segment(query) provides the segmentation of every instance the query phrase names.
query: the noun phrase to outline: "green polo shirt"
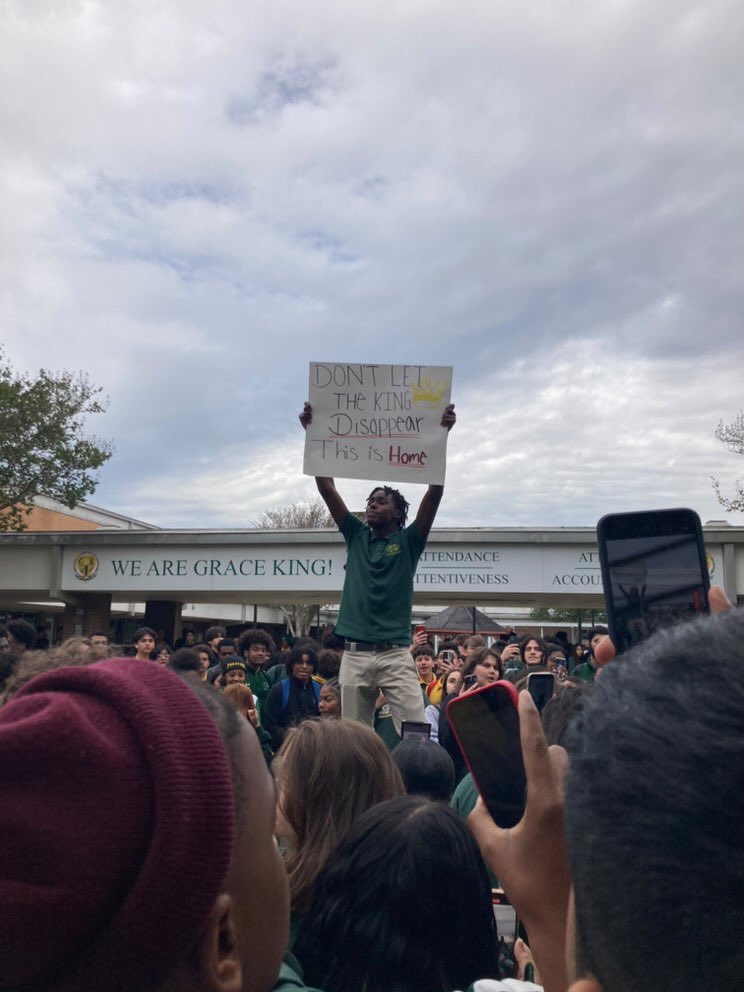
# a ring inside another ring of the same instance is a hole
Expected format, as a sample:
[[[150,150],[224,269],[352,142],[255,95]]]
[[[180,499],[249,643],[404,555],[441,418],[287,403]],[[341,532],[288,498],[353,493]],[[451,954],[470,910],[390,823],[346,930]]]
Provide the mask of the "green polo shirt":
[[[342,522],[340,528],[347,546],[346,572],[338,619],[335,629],[336,633],[350,640],[374,642],[388,641],[407,646],[411,641],[411,621],[414,577],[418,561],[426,543],[413,524],[384,538],[375,538],[370,528],[349,513]]]
[[[259,717],[262,713],[263,709],[271,684],[262,666],[255,669],[246,662],[246,682],[252,693],[258,699]]]
[[[573,677],[577,678],[584,682],[593,682],[596,675],[597,669],[594,667],[587,661],[574,670]]]

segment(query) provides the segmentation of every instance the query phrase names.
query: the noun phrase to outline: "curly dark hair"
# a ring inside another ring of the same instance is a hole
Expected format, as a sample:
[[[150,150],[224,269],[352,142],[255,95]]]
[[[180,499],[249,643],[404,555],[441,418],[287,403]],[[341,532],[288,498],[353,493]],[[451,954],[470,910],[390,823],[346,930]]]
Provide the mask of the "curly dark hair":
[[[409,504],[403,495],[397,490],[385,485],[374,486],[374,488],[367,497],[368,502],[374,493],[379,491],[383,491],[385,495],[391,498],[395,506],[397,517],[396,517],[398,528],[401,529],[405,527],[409,508]]]

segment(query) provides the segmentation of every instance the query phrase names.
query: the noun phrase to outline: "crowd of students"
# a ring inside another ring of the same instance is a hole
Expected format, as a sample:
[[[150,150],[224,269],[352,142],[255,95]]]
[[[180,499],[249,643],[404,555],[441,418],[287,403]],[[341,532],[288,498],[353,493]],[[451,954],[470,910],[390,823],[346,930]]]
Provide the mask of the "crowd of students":
[[[250,691],[228,693],[259,731],[264,748],[269,744],[272,754],[279,749],[287,729],[308,718],[342,716],[339,674],[344,641],[332,632],[323,634],[322,644],[307,636],[296,640],[285,634],[277,647],[267,630],[249,627],[236,637],[227,637],[224,627],[208,627],[201,643],[190,629],[177,641],[175,651],[163,639],[162,633],[143,626],[133,636],[134,657],[182,672],[195,672],[201,680],[224,690],[240,683]],[[529,674],[535,671],[553,672],[559,694],[563,688],[593,680],[596,670],[594,647],[606,632],[606,628],[591,628],[582,644],[571,646],[562,631],[556,640],[546,641],[532,635],[508,635],[489,644],[481,635],[462,635],[439,641],[437,650],[420,627],[414,634],[412,652],[432,741],[439,742],[440,717],[452,697],[502,678],[516,683],[522,689]],[[5,637],[10,639],[5,664],[12,669],[24,653],[34,647],[34,629],[23,620],[10,621]],[[97,658],[116,656],[124,653],[100,630],[79,641],[71,638],[61,650],[63,655],[75,643],[89,643]],[[388,716],[384,696],[377,700],[375,727],[390,748],[401,740]],[[455,760],[458,781],[462,777],[464,764],[442,718],[442,741]],[[20,676],[35,664],[45,665],[45,658],[36,651],[28,654]],[[0,652],[4,634],[0,629]]]
[[[10,621],[0,661],[0,907],[0,988],[5,992],[89,992],[101,988],[122,992],[292,992],[436,992],[545,989],[549,992],[621,992],[651,988],[672,992],[699,981],[725,992],[741,985],[744,900],[744,616],[713,589],[710,618],[657,634],[617,661],[604,630],[593,630],[580,656],[568,642],[546,643],[533,636],[488,644],[476,636],[432,645],[418,632],[412,652],[432,738],[398,741],[380,698],[375,729],[343,717],[338,644],[300,639],[277,650],[267,632],[249,628],[236,640],[216,628],[173,651],[162,649],[149,627],[136,631],[134,658],[121,658],[100,632],[37,651],[23,621]],[[535,670],[555,674],[555,695],[540,717],[527,690],[519,694],[520,731],[527,783],[526,815],[511,831],[496,827],[476,794],[451,733],[445,709],[451,698],[505,677],[520,690]],[[495,924],[491,892],[497,878],[523,923],[528,941],[507,947]]]

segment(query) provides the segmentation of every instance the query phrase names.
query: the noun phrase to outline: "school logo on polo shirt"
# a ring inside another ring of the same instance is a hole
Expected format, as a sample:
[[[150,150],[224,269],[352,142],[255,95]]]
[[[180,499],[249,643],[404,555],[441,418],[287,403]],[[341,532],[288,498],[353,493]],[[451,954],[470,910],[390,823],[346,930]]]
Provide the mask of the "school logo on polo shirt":
[[[392,543],[387,545],[386,549],[385,554],[389,556],[396,555],[400,552],[400,545],[398,544]]]
[[[73,568],[76,578],[82,581],[88,581],[94,578],[98,572],[99,564],[97,557],[92,553],[79,553],[74,561]]]

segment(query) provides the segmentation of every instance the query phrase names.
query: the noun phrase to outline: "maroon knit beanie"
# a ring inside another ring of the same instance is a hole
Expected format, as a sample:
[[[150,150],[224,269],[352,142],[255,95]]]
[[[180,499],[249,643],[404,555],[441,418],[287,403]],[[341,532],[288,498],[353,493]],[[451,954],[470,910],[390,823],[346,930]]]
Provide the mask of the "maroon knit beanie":
[[[187,954],[200,935],[229,868],[234,831],[234,799],[228,759],[218,728],[203,702],[176,674],[149,662],[115,658],[87,666],[53,670],[30,681],[0,712],[0,988],[5,992],[26,986],[77,992],[145,987],[165,976]]]

